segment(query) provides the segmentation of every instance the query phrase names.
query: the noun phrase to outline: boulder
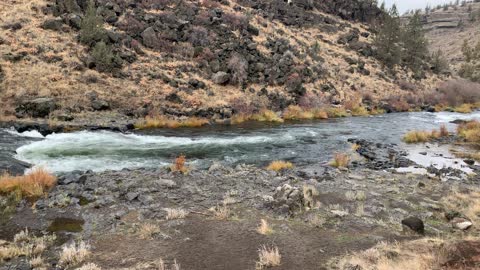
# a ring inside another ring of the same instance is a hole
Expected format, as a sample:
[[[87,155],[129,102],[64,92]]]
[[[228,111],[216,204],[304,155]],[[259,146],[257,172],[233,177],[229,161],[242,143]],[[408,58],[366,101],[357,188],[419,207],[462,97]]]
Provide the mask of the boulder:
[[[229,80],[230,79],[230,75],[229,74],[225,72],[220,71],[216,73],[212,76],[212,81],[216,84],[222,85],[226,84]]]
[[[143,40],[143,44],[147,47],[153,48],[157,45],[158,39],[157,35],[153,27],[148,27],[142,32],[141,36]]]
[[[15,109],[17,113],[22,115],[24,114],[36,118],[42,118],[47,116],[53,111],[57,108],[56,101],[52,98],[36,98],[36,99],[24,101]]]
[[[409,217],[407,218],[402,220],[401,222],[404,227],[408,228],[413,231],[417,233],[422,234],[424,233],[424,224],[422,220],[417,217]]]
[[[467,219],[459,217],[455,217],[451,222],[452,226],[460,230],[468,230],[473,224],[472,222]]]
[[[18,175],[23,175],[26,169],[30,168],[31,166],[32,165],[25,162],[17,160],[8,156],[4,156],[3,154],[0,154],[0,173],[4,173],[5,172],[11,175],[17,176]]]
[[[54,18],[56,19],[48,19],[42,23],[41,27],[44,29],[48,30],[52,30],[57,31],[61,30],[61,29],[63,25],[63,21],[60,19]]]

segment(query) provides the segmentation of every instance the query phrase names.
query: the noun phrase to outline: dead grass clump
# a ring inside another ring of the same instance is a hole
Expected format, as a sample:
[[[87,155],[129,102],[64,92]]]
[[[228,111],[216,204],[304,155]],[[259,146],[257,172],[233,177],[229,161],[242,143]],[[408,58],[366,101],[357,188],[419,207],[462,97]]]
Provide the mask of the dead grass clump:
[[[231,213],[232,215],[230,208],[226,205],[221,205],[223,206],[218,205],[215,207],[213,207],[209,210],[214,213],[213,214],[214,218],[218,220],[228,220],[229,217],[230,219]]]
[[[204,118],[192,117],[185,119],[173,119],[162,115],[157,116],[148,116],[144,119],[136,122],[135,124],[135,128],[138,129],[164,128],[176,128],[187,127],[192,128],[201,127],[208,124],[209,120]]]
[[[173,164],[170,166],[170,170],[173,172],[180,172],[184,174],[188,173],[189,169],[186,165],[186,159],[185,155],[181,155],[175,159]]]
[[[82,263],[90,254],[90,246],[81,240],[80,242],[64,246],[61,251],[60,256],[59,264],[64,266],[71,265],[76,265]]]
[[[292,169],[294,166],[291,162],[281,161],[273,161],[267,166],[267,170],[278,171],[276,172],[288,169]]]
[[[470,121],[466,123],[462,124],[457,127],[457,133],[460,137],[464,138],[467,142],[472,143],[479,144],[480,142],[480,122],[475,120],[474,121]]]
[[[36,256],[38,257],[33,257],[33,258],[29,260],[29,265],[34,269],[40,268],[45,266],[45,264],[44,259],[40,256]]]
[[[341,269],[392,270],[402,270],[406,269],[413,270],[420,270],[437,269],[444,256],[443,252],[443,248],[444,241],[439,239],[421,239],[401,244],[397,243],[391,244],[385,243],[381,243],[374,247],[364,251],[347,256],[338,262],[337,266]]]
[[[354,107],[351,111],[351,115],[354,116],[368,116],[370,114],[366,108],[362,106],[356,106],[358,107]]]
[[[152,239],[156,234],[160,233],[160,229],[158,225],[157,224],[147,223],[143,223],[145,224],[141,224],[138,231],[138,235],[139,235],[141,239]]]
[[[449,133],[446,127],[447,126],[442,125],[439,130],[425,131],[421,131],[415,130],[408,132],[403,136],[402,140],[406,143],[410,144],[417,143],[423,143],[431,141],[435,139],[438,139],[442,137],[446,137],[449,136]]]
[[[327,110],[327,114],[329,118],[335,118],[348,117],[349,115],[345,109],[343,108],[331,108]]]
[[[452,193],[444,199],[444,204],[446,208],[451,210],[460,212],[474,222],[480,222],[480,191],[472,191],[467,193],[454,192]]]
[[[39,198],[48,192],[56,183],[56,177],[51,174],[45,170],[40,168],[32,170],[29,174],[22,176],[18,176],[14,177],[7,174],[0,176],[0,194],[7,194],[14,193],[20,198],[26,198],[34,200]]]
[[[273,229],[271,227],[265,219],[261,219],[261,222],[258,228],[257,227],[257,232],[263,235],[269,235],[273,233]]]
[[[280,265],[281,261],[281,256],[279,252],[278,247],[272,247],[262,246],[259,250],[259,259],[256,264],[256,269],[259,270]]]
[[[283,118],[286,120],[303,120],[314,119],[315,117],[314,113],[312,111],[303,109],[299,106],[295,105],[290,105],[283,113]]]
[[[350,201],[365,201],[366,199],[366,195],[364,191],[347,191],[345,194],[346,199]]]
[[[180,219],[184,219],[188,214],[187,210],[181,209],[166,208],[164,209],[167,213],[166,219],[169,220]]]
[[[81,267],[76,269],[77,270],[101,270],[101,268],[95,264],[93,263],[89,263],[87,264],[86,264]]]
[[[251,119],[250,120],[262,122],[273,122],[282,123],[285,121],[274,112],[270,110],[262,110],[258,113],[254,114],[249,117]]]
[[[471,113],[473,110],[473,105],[471,104],[463,104],[459,106],[454,108],[453,110],[456,112],[461,113],[468,114],[466,113]]]
[[[342,153],[336,153],[334,156],[333,160],[329,163],[332,166],[338,168],[347,168],[350,162],[350,157],[348,154]]]

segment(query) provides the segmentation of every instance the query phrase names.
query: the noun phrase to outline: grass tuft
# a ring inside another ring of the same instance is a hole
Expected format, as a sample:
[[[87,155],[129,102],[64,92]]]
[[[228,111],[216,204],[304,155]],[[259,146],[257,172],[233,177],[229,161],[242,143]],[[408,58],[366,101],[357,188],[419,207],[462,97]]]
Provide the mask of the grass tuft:
[[[11,176],[7,174],[0,176],[0,194],[9,194],[14,193],[20,198],[25,198],[35,200],[46,194],[56,183],[56,177],[51,174],[44,169],[38,168],[30,172],[30,173],[23,176]]]
[[[276,172],[288,169],[293,169],[294,167],[294,166],[291,162],[281,161],[273,161],[267,166],[267,170],[278,171]]]
[[[334,156],[333,160],[329,163],[332,166],[338,168],[347,168],[350,162],[350,157],[348,154],[342,153],[336,153]]]
[[[66,266],[73,265],[77,265],[83,262],[90,254],[90,246],[81,240],[80,242],[64,246],[61,251],[60,256],[59,264],[62,265]]]
[[[256,270],[259,270],[280,265],[281,261],[281,255],[280,255],[278,247],[272,247],[262,246],[259,250],[259,259],[256,264]]]
[[[173,164],[170,166],[170,170],[173,172],[180,172],[184,174],[187,174],[189,170],[189,169],[186,165],[186,159],[185,155],[181,155],[175,159]]]
[[[475,120],[474,121],[470,121],[466,123],[462,124],[457,127],[457,133],[460,137],[464,138],[467,142],[476,144],[480,144],[480,122]]]
[[[169,220],[180,219],[184,219],[188,214],[187,210],[181,209],[166,208],[164,209],[167,213],[166,219]]]
[[[273,233],[273,229],[271,227],[265,219],[261,219],[261,222],[258,228],[257,227],[257,232],[260,234],[265,235],[269,235]]]

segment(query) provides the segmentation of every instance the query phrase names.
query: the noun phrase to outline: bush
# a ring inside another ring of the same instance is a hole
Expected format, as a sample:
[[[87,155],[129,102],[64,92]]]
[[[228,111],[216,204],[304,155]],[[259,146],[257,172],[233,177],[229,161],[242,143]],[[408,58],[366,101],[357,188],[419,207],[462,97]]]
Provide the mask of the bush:
[[[280,171],[288,169],[292,169],[294,167],[292,163],[291,162],[281,161],[273,161],[267,166],[267,170]]]
[[[333,160],[329,163],[332,166],[338,168],[347,168],[350,162],[350,156],[344,153],[336,153],[334,156]]]
[[[457,134],[468,142],[478,144],[480,143],[480,122],[476,121],[472,121],[465,123],[458,126],[457,130]]]
[[[457,79],[455,80],[451,80],[443,83],[439,86],[438,90],[440,94],[435,96],[436,100],[428,100],[432,104],[442,104],[450,106],[459,106],[466,103],[475,103],[480,101],[480,84],[476,83],[463,79]]]
[[[203,118],[191,117],[187,119],[181,120],[174,119],[161,115],[157,115],[155,116],[148,116],[144,119],[135,123],[135,128],[139,129],[160,128],[166,128],[195,127],[200,127],[205,125],[209,123],[209,120]]]
[[[228,67],[232,73],[232,76],[231,81],[234,83],[238,83],[239,85],[243,85],[243,83],[247,81],[248,77],[248,63],[246,59],[241,55],[237,53],[234,53],[231,57],[228,63]]]
[[[116,56],[112,51],[111,47],[102,41],[96,44],[91,53],[91,55],[94,61],[96,69],[101,72],[107,72],[111,71],[115,68],[121,66],[121,59]]]
[[[224,13],[222,17],[224,22],[229,25],[235,30],[243,30],[248,28],[249,22],[248,18],[244,15],[240,13],[236,12],[234,13]]]
[[[199,26],[193,26],[190,32],[189,39],[193,46],[206,46],[209,44],[209,40],[208,31],[205,27]]]
[[[189,169],[188,168],[185,164],[186,164],[186,157],[183,155],[181,155],[175,159],[173,164],[170,166],[170,170],[173,172],[180,172],[184,174],[188,173]]]

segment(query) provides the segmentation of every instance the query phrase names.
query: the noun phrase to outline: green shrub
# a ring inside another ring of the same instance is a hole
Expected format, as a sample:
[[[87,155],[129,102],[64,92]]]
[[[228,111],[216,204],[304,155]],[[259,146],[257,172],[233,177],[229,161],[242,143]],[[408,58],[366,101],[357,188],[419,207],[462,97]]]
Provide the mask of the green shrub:
[[[84,19],[82,20],[80,32],[80,42],[92,47],[95,43],[105,39],[106,35],[105,29],[103,27],[103,21],[101,17],[97,16],[94,2],[90,1],[87,8]]]
[[[111,47],[104,42],[100,40],[95,46],[91,52],[91,55],[95,63],[96,69],[101,72],[107,72],[111,71],[115,68],[121,66],[121,60],[113,52]]]

